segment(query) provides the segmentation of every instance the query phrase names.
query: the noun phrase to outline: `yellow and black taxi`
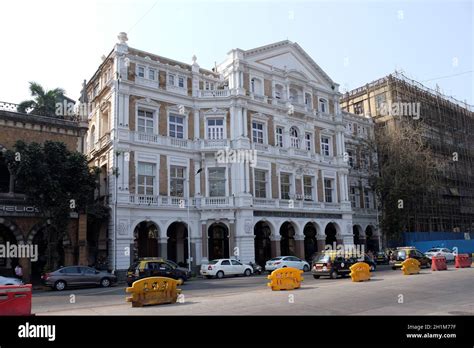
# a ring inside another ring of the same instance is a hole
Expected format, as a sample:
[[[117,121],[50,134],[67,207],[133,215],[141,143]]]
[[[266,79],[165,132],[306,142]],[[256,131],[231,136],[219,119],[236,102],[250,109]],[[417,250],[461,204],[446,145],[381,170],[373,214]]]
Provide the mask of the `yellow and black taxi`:
[[[141,258],[130,266],[127,272],[127,282],[128,286],[132,285],[134,281],[144,278],[151,277],[166,277],[179,280],[183,283],[191,277],[191,273],[188,269],[180,267],[172,261],[161,258]]]
[[[399,247],[391,254],[390,264],[393,270],[398,269],[402,267],[402,262],[409,258],[414,258],[420,262],[420,267],[431,268],[431,259],[418,250],[414,247]]]

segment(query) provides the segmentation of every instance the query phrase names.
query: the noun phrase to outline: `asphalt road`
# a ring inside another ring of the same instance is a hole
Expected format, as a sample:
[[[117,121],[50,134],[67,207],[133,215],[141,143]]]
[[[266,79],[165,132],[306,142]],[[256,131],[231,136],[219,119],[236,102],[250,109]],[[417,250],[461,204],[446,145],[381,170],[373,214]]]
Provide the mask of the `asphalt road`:
[[[184,296],[184,303],[140,308],[131,308],[131,304],[125,302],[126,295],[124,286],[117,286],[110,288],[69,289],[62,292],[50,291],[34,291],[32,312],[41,315],[168,315],[221,315],[272,314],[301,315],[362,314],[413,315],[417,314],[446,315],[474,315],[474,268],[456,269],[450,264],[448,271],[436,272],[424,269],[417,275],[403,276],[400,270],[394,271],[386,266],[380,266],[378,270],[372,273],[372,278],[369,282],[353,283],[349,277],[335,280],[324,278],[314,280],[310,272],[304,274],[305,279],[301,288],[296,290],[273,292],[266,286],[266,275],[246,277],[237,277],[221,279],[193,279],[180,287]]]

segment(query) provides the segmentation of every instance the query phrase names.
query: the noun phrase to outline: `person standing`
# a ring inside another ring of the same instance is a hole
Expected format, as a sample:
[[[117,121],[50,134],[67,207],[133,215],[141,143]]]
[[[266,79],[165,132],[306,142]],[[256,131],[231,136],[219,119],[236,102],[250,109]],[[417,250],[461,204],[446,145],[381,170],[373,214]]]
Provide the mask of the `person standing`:
[[[22,280],[23,276],[23,272],[22,267],[20,264],[16,264],[18,265],[15,268],[15,274],[18,279]]]

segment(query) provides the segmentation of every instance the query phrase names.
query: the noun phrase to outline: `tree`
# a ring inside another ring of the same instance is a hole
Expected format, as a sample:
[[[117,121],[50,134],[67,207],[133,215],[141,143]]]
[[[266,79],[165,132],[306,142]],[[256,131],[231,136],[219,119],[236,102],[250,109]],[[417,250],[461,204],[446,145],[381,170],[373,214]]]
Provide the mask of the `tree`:
[[[34,142],[29,144],[18,140],[13,151],[9,150],[6,154],[7,161],[12,169],[17,185],[26,195],[29,202],[38,208],[47,227],[48,243],[47,268],[52,269],[57,268],[58,257],[57,250],[58,241],[62,240],[67,228],[71,212],[85,213],[89,205],[93,202],[94,192],[96,188],[96,174],[88,167],[86,158],[82,153],[69,151],[64,143],[59,142],[47,141],[42,145]]]
[[[31,82],[29,87],[33,100],[27,100],[20,103],[16,111],[23,113],[27,113],[27,109],[31,109],[30,113],[33,114],[47,116],[55,116],[56,107],[57,103],[61,103],[64,99],[65,91],[60,88],[56,88],[52,90],[46,90],[39,84],[35,82]]]
[[[444,164],[438,160],[424,140],[422,125],[405,121],[396,123],[393,127],[378,127],[376,131],[376,146],[378,151],[379,173],[371,178],[382,208],[382,217],[380,223],[387,239],[400,240],[401,233],[407,230],[410,218],[416,215],[426,202],[432,202],[437,199],[436,191],[439,186],[438,175]]]

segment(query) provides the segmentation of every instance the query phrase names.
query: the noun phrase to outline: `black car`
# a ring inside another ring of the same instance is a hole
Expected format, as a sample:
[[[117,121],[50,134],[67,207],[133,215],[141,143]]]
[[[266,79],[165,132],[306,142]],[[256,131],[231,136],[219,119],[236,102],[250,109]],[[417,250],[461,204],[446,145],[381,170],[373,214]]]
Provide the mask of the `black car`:
[[[375,256],[375,261],[377,264],[381,264],[388,265],[389,263],[389,258],[387,254],[385,252],[381,251],[379,252],[377,252]]]
[[[183,284],[184,282],[191,277],[191,273],[187,269],[179,267],[173,262],[169,260],[165,260],[160,258],[149,258],[147,259],[142,259],[132,264],[129,268],[127,272],[127,282],[128,286],[132,285],[134,281],[144,278],[151,277],[166,277],[181,280]]]
[[[336,279],[339,275],[343,277],[349,275],[350,271],[350,267],[357,262],[357,258],[340,255],[335,252],[322,252],[324,253],[319,253],[313,258],[311,271],[315,279],[318,279],[322,276],[328,276],[333,279]]]
[[[376,261],[371,257],[366,254],[365,253],[363,261],[361,260],[356,260],[359,261],[364,262],[370,266],[370,271],[376,271],[376,267],[377,265]]]

